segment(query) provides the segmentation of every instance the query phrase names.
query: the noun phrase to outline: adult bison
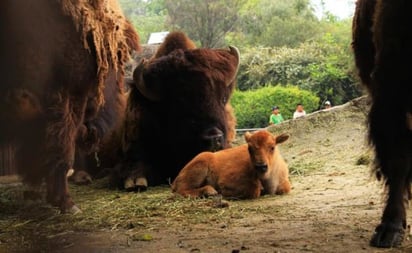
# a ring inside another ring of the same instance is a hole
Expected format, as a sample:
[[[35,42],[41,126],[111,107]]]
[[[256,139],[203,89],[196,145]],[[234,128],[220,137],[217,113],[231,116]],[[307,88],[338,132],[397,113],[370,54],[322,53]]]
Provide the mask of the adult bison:
[[[154,56],[149,60],[143,60],[134,70],[128,102],[123,137],[123,160],[116,168],[115,183],[128,190],[143,190],[149,185],[164,184],[175,178],[182,167],[196,155],[202,151],[213,151],[228,147],[235,134],[235,120],[229,100],[234,88],[239,62],[239,53],[237,49],[232,47],[228,49],[196,49],[193,42],[184,34],[180,32],[174,32],[169,34]]]
[[[116,0],[2,0],[0,4],[0,75],[2,79],[0,83],[0,142],[14,141],[19,145],[16,153],[19,173],[28,184],[39,185],[45,179],[47,188],[47,201],[65,211],[78,211],[68,192],[66,175],[73,162],[76,139],[86,138],[91,147],[116,120],[108,118],[100,118],[116,101],[115,97],[122,92],[120,85],[123,77],[123,66],[128,57],[130,47],[138,48],[138,36],[123,16]],[[103,121],[107,126],[99,128]]]
[[[355,59],[362,82],[369,92],[371,97],[372,103],[369,115],[369,134],[371,142],[375,148],[376,165],[375,170],[379,178],[383,176],[387,189],[387,198],[381,221],[377,227],[370,243],[377,247],[391,247],[398,246],[402,243],[407,225],[406,216],[406,205],[411,196],[410,187],[412,176],[412,80],[411,72],[412,66],[412,31],[410,25],[410,15],[412,11],[412,2],[401,0],[358,0],[353,23],[353,40],[352,44],[355,54]]]

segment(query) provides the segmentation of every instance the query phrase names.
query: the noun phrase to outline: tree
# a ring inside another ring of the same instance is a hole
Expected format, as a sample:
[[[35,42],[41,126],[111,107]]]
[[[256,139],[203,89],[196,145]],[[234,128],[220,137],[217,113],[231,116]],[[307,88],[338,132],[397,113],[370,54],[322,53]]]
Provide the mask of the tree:
[[[279,46],[296,47],[301,43],[317,37],[319,33],[319,21],[314,14],[314,11],[311,7],[309,0],[257,0],[252,0],[247,3],[241,11],[239,24],[241,29],[237,30],[245,36],[239,36],[249,45],[258,46],[281,47]]]
[[[141,40],[143,44],[148,40],[149,35],[153,32],[157,32],[167,30],[166,26],[166,22],[167,12],[164,6],[164,0],[118,0],[126,17],[130,20],[137,30]]]
[[[239,16],[238,13],[240,9],[247,0],[165,0],[165,5],[167,9],[169,17],[169,24],[175,29],[182,30],[187,33],[190,38],[200,43],[201,47],[206,47],[210,48],[223,46],[226,33],[233,30],[238,21]]]

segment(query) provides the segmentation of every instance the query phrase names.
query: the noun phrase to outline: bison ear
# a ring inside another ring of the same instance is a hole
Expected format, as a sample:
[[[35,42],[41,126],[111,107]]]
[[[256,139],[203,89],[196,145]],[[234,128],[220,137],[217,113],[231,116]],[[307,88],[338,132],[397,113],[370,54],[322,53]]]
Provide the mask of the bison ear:
[[[246,132],[244,135],[245,141],[248,142],[249,142],[252,135],[250,132]]]
[[[161,100],[159,93],[154,91],[153,87],[148,87],[144,79],[144,74],[145,68],[147,64],[147,60],[146,59],[142,59],[142,60],[133,72],[133,82],[134,86],[138,89],[141,94],[148,99],[153,101],[157,101]]]
[[[290,136],[288,134],[282,133],[284,134],[281,134],[277,136],[276,136],[275,140],[276,138],[276,143],[279,144],[284,142],[289,139]]]

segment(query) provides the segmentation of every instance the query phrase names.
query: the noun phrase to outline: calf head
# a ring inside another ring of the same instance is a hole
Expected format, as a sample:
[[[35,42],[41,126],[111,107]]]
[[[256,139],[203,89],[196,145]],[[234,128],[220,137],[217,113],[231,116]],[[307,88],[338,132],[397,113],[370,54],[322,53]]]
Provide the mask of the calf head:
[[[290,136],[286,134],[277,135],[279,136],[274,136],[267,131],[263,130],[262,131],[258,131],[252,134],[248,132],[244,136],[246,141],[248,145],[248,151],[253,165],[258,173],[262,173],[263,174],[267,172],[269,166],[275,163],[274,159],[276,159],[275,153],[276,145],[285,142]]]
[[[179,33],[173,33],[167,37],[165,42],[160,48],[155,57],[149,60],[143,60],[133,73],[134,87],[143,97],[154,114],[160,117],[162,128],[170,134],[166,134],[167,143],[181,153],[191,153],[186,159],[190,159],[197,153],[207,150],[214,151],[227,147],[228,120],[227,109],[229,100],[234,88],[239,64],[239,51],[233,47],[226,49],[195,49],[193,44],[186,36]],[[177,38],[178,43],[172,41]]]

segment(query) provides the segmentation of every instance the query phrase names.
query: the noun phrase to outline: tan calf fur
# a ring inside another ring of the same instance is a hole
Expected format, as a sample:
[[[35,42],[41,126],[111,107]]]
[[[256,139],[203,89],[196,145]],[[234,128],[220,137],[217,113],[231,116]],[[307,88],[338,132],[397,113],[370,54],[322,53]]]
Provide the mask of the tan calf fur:
[[[262,194],[278,194],[289,193],[291,186],[288,177],[288,169],[287,165],[276,146],[289,138],[288,134],[282,134],[278,136],[274,136],[265,130],[252,133],[245,133],[245,139],[247,144],[213,153],[211,152],[202,152],[193,159],[182,169],[172,185],[172,191],[184,196],[198,197],[209,196],[220,194],[227,198],[249,199],[258,197]]]

